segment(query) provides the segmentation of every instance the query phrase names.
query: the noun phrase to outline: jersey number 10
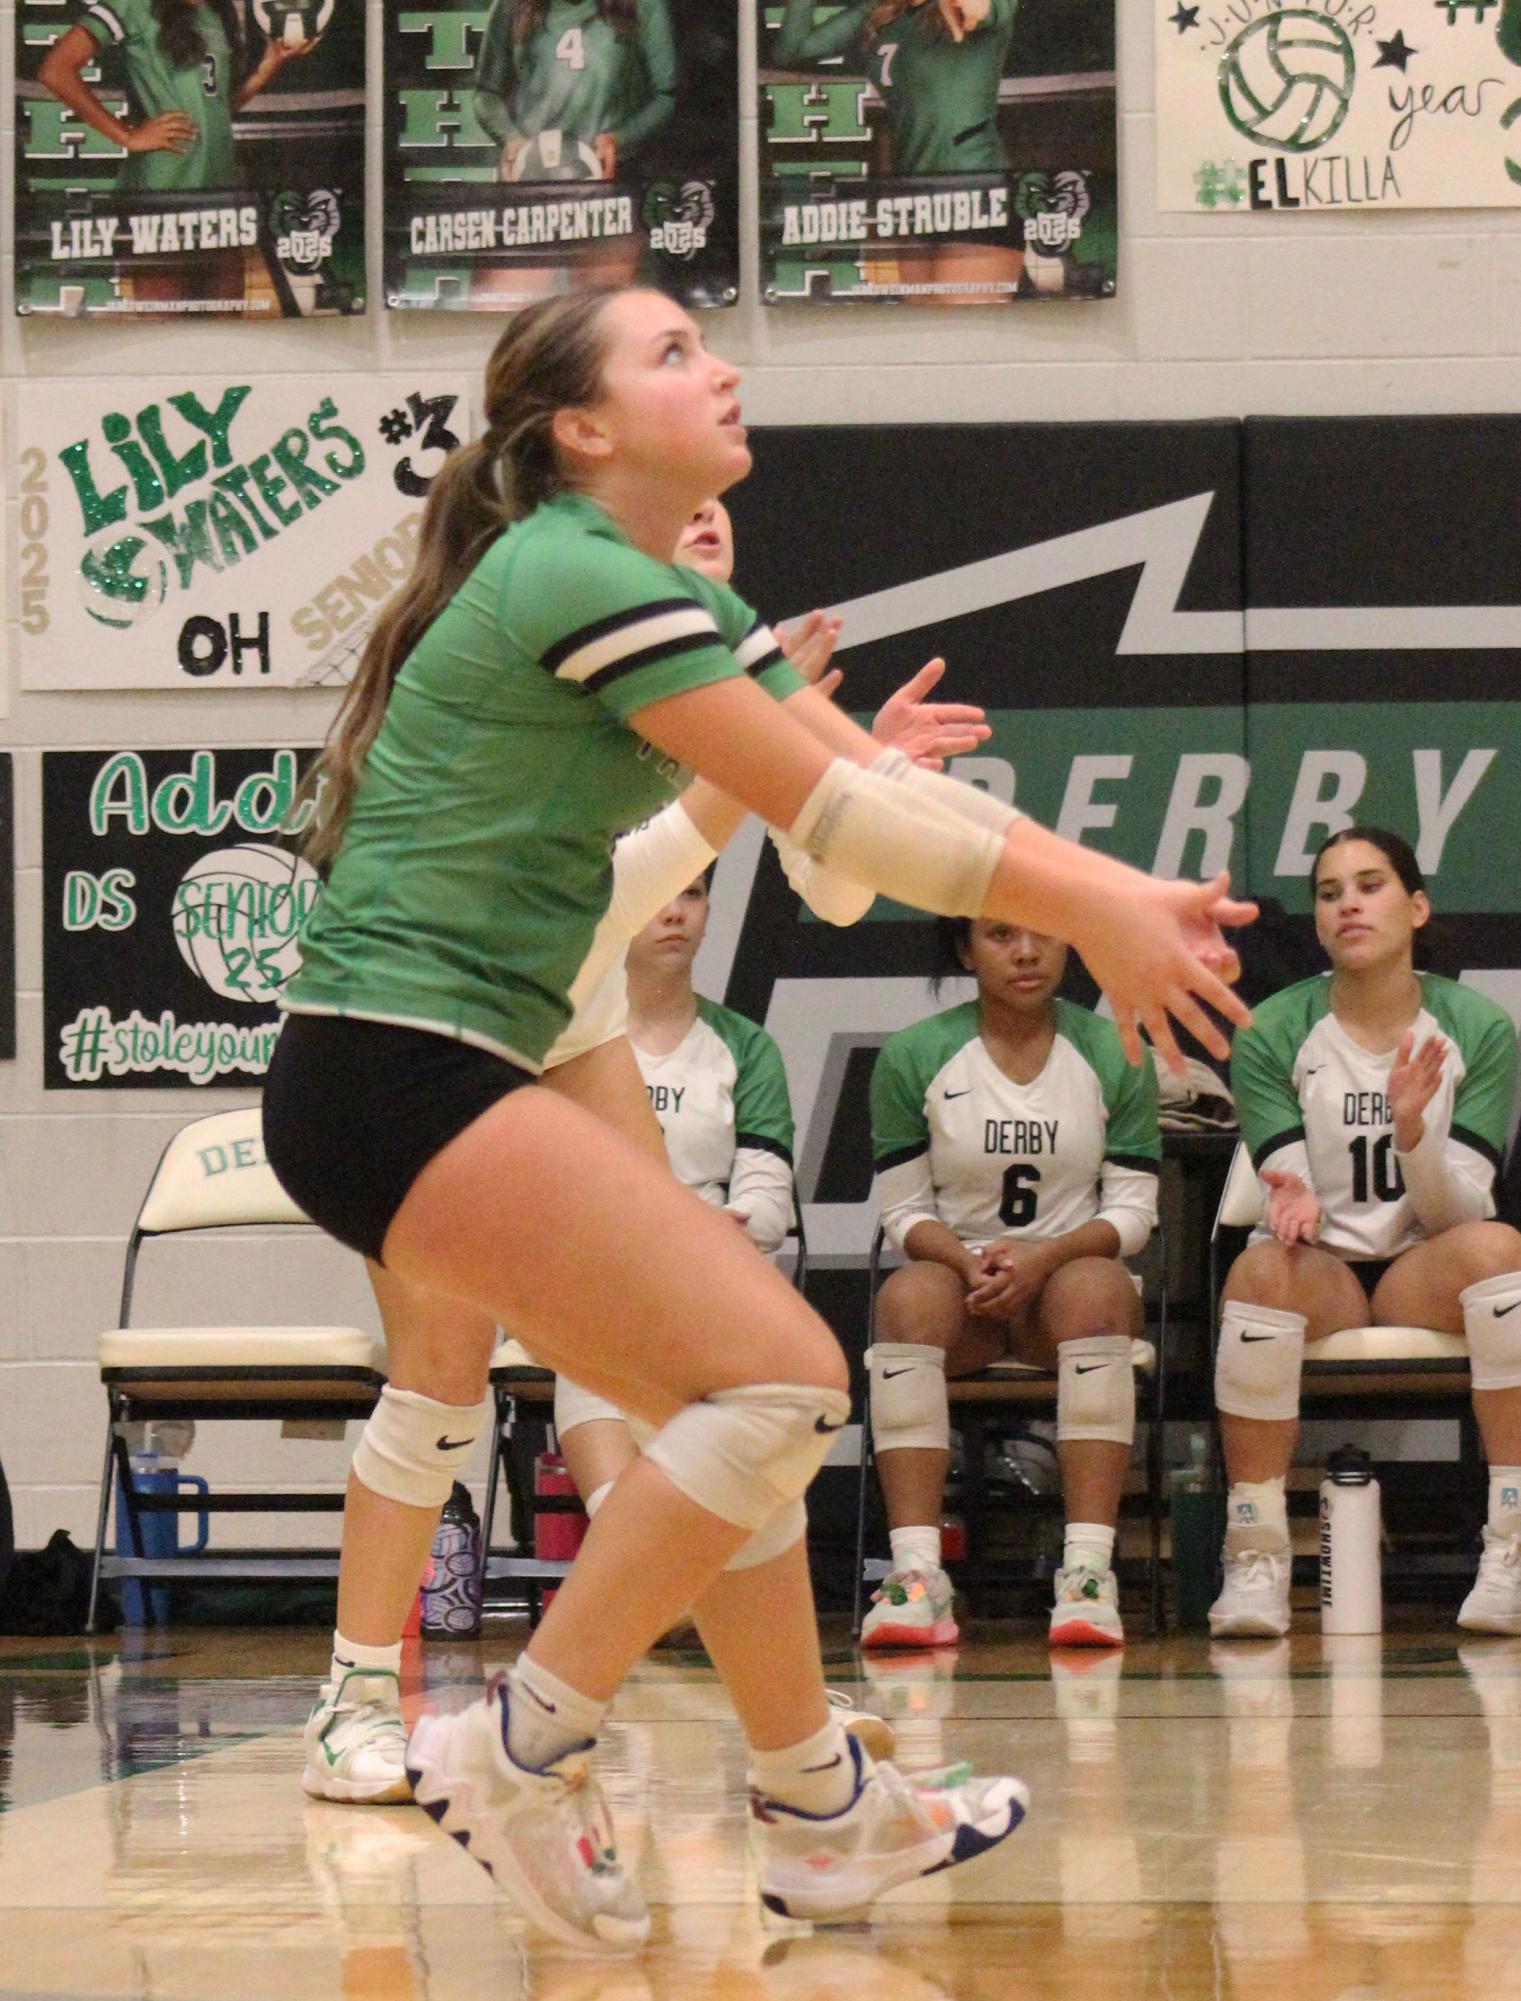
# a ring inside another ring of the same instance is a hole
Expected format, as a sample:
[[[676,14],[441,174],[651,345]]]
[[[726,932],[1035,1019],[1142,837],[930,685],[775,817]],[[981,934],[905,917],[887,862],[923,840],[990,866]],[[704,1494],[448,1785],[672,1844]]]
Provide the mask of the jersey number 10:
[[[1397,1162],[1392,1160],[1393,1135],[1386,1133],[1373,1143],[1365,1133],[1348,1143],[1353,1167],[1353,1201],[1365,1205],[1372,1199],[1381,1202],[1395,1202],[1405,1195],[1405,1185]],[[1370,1198],[1370,1155],[1372,1194]]]
[[[1024,1227],[1034,1222],[1037,1212],[1038,1194],[1035,1185],[1041,1180],[1040,1170],[1030,1163],[1013,1163],[1005,1170],[1001,1205],[998,1212],[1000,1221],[1011,1227]]]

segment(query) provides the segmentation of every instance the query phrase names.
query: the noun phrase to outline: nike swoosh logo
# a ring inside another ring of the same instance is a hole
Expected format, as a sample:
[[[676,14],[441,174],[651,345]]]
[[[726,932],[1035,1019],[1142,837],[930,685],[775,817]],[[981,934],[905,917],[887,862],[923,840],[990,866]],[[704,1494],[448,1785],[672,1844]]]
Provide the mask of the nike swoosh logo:
[[[436,1449],[441,1451],[459,1449],[469,1446],[474,1442],[472,1438],[467,1438],[459,1440],[450,1440],[445,1436],[441,1435],[436,1443]]]
[[[1111,1364],[1101,1363],[1085,1365],[1076,1364],[1075,1374],[1081,1375],[1111,1366]]]
[[[529,1684],[521,1682],[516,1686],[540,1707],[545,1712],[552,1715],[557,1713],[557,1705],[544,1699]]]
[[[823,1764],[803,1768],[804,1775],[831,1770],[843,1763],[843,1754],[836,1754],[832,1759]]]
[[[817,1433],[828,1434],[837,1432],[843,1428],[842,1424],[831,1423],[826,1417],[821,1416],[816,1419],[814,1428]]]
[[[1325,1066],[1321,1065],[1307,1068],[1303,1074],[1307,1078],[1319,1073]]]
[[[943,1094],[943,1101],[947,1102],[971,1094],[971,1087],[954,1093],[948,1091]]]
[[[1521,1306],[1521,1301],[1513,1301],[1510,1305],[1493,1309],[1493,1318],[1504,1317]]]
[[[1243,1332],[1241,1337],[1243,1344],[1254,1344],[1277,1339],[1271,1334],[1254,1336]]]
[[[338,1664],[348,1668],[353,1668],[356,1664],[355,1662],[334,1654],[333,1658]]]
[[[884,1369],[882,1373],[884,1380],[891,1380],[911,1372],[914,1365],[910,1365],[891,1371]]]

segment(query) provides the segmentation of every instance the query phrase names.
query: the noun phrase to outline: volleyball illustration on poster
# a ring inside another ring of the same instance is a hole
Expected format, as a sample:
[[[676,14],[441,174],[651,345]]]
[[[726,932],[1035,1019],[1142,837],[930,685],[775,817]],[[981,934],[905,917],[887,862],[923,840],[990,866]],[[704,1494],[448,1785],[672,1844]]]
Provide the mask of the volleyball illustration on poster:
[[[1228,9],[1153,0],[1157,63],[1158,206],[1221,215],[1268,210],[1292,214],[1389,208],[1521,207],[1521,0],[1242,0]]]
[[[428,486],[449,452],[469,435],[469,398],[461,379],[356,375],[329,377],[134,379],[129,399],[110,381],[26,382],[19,391],[18,462],[24,496],[20,670],[27,688],[337,686],[347,682],[378,613],[410,572]]]
[[[16,305],[22,314],[76,317],[216,315],[257,319],[353,315],[364,310],[364,7],[361,0],[207,0],[192,8],[145,0],[17,0]]]
[[[1118,260],[1114,0],[1068,0],[1058,9],[1023,6],[1012,0],[758,0],[762,278],[768,304],[862,298],[942,305],[1106,298],[1115,292]]]
[[[651,282],[694,307],[732,304],[738,296],[738,9],[696,0],[434,0],[415,8],[387,10],[385,294],[390,307],[502,312],[579,283]]]

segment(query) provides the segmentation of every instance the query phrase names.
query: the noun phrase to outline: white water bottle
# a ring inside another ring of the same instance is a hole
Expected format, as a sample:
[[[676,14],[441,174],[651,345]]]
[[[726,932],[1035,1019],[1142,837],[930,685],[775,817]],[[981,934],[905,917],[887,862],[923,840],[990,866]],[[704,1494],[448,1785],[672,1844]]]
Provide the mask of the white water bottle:
[[[1329,1634],[1370,1634],[1382,1631],[1380,1488],[1367,1453],[1347,1444],[1331,1455],[1320,1491],[1320,1600],[1322,1632]]]

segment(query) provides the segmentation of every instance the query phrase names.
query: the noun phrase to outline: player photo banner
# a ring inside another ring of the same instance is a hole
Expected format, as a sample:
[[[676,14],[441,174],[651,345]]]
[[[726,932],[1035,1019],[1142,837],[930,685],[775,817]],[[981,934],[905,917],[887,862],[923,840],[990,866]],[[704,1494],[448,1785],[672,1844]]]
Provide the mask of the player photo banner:
[[[692,306],[732,305],[738,295],[738,5],[704,0],[498,0],[469,4],[386,9],[385,294],[389,307],[505,312],[577,282],[651,282]]]
[[[296,933],[320,894],[319,878],[282,835],[310,808],[291,810],[309,749],[73,750],[43,754],[44,1084],[45,1089],[257,1084],[264,1075],[279,1027],[278,996],[300,962]]]
[[[1351,208],[1521,207],[1521,4],[1512,0],[1232,0],[1230,5],[1153,0],[1157,57],[1158,207],[1226,214],[1255,210],[1318,212]]]
[[[470,434],[468,393],[464,381],[421,372],[411,376],[132,379],[128,389],[99,379],[25,383],[19,388],[19,480],[36,532],[24,546],[20,660],[23,686],[34,689],[331,685],[347,682],[375,617],[410,571],[427,490],[446,453]]]
[[[364,0],[130,0],[15,0],[18,42],[15,153],[16,308],[22,314],[281,317],[348,315],[364,311]]]
[[[996,305],[1013,299],[1087,299],[1112,296],[1118,279],[1114,0],[1067,0],[1057,9],[991,0],[759,0],[760,222],[764,297],[772,304],[849,299]]]

